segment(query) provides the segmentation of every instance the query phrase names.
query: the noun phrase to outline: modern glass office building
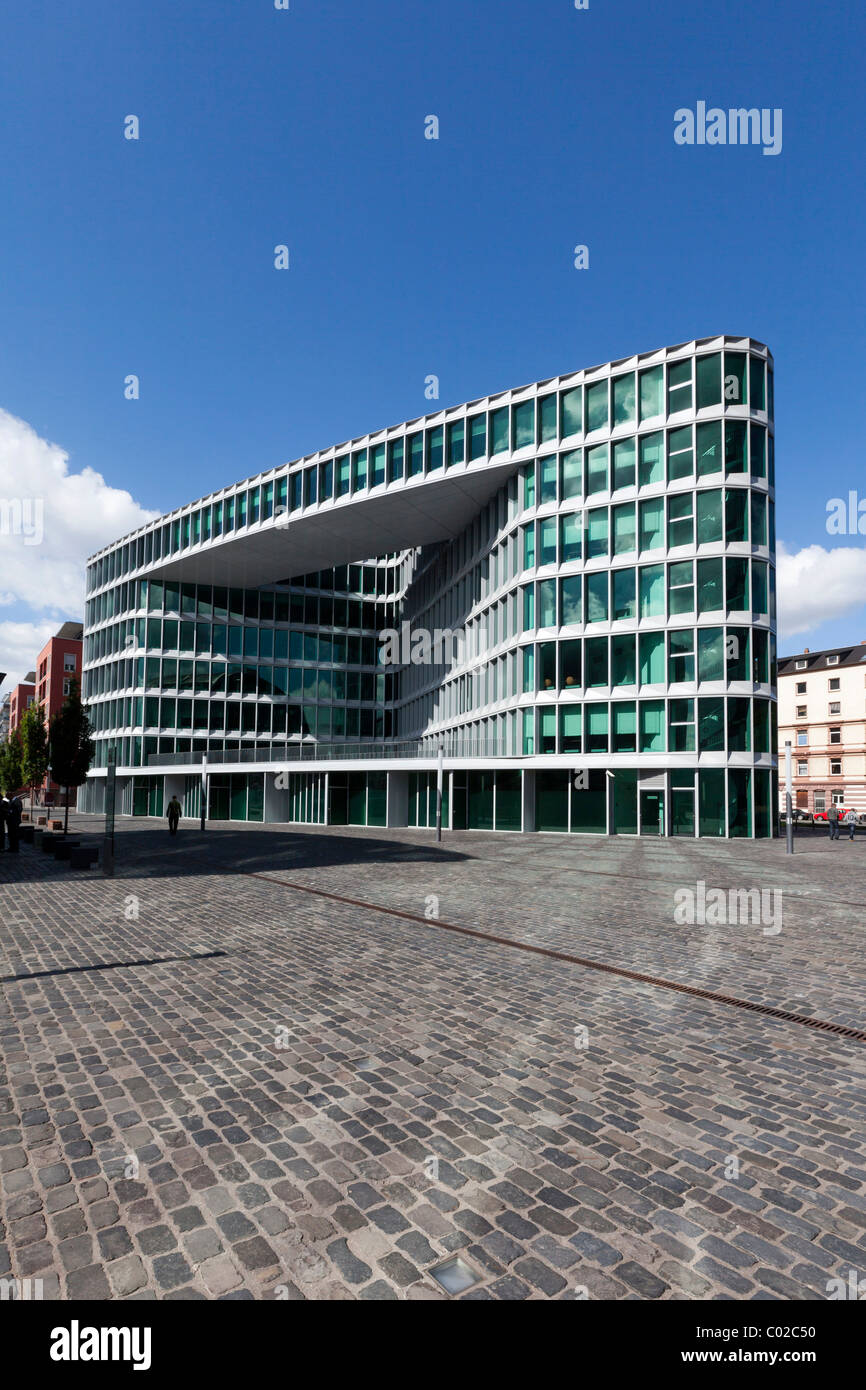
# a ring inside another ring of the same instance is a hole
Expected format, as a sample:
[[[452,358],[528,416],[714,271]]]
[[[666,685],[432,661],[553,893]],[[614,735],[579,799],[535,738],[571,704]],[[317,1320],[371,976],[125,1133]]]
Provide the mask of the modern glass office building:
[[[118,809],[125,814],[160,815],[169,796],[179,794],[186,815],[199,816],[204,757],[210,819],[422,827],[434,823],[437,757],[443,749],[445,828],[700,836],[770,836],[775,825],[776,697],[773,369],[768,348],[749,338],[717,337],[678,344],[477,400],[348,441],[213,493],[116,541],[88,561],[83,688],[96,732],[97,756],[80,806],[101,811],[110,749],[117,765]]]

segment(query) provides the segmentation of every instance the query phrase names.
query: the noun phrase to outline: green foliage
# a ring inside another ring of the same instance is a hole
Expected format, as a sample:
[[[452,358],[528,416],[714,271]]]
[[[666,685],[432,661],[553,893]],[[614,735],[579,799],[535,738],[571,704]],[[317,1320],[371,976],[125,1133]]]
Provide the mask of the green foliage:
[[[22,763],[22,752],[20,732],[16,729],[11,731],[7,740],[0,747],[0,790],[10,796],[24,785],[24,777]]]
[[[23,779],[26,784],[32,788],[41,784],[44,779],[49,763],[48,735],[45,726],[43,705],[34,703],[27,710],[22,718],[19,726],[21,738]]]
[[[76,787],[85,782],[94,752],[90,726],[86,709],[81,702],[77,685],[73,682],[70,695],[65,700],[61,710],[54,715],[51,721],[49,736],[50,762],[53,780],[65,788]]]

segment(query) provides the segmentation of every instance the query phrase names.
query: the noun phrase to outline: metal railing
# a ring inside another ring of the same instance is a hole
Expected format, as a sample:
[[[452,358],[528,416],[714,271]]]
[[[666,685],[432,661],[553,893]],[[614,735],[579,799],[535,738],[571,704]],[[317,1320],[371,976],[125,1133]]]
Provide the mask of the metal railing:
[[[435,759],[438,751],[438,739],[419,741],[373,741],[365,743],[323,743],[310,740],[241,748],[233,750],[207,752],[208,767],[226,764],[267,762],[292,763],[349,760]],[[505,741],[482,739],[450,739],[446,736],[443,740],[444,757],[496,758],[518,755],[508,752]],[[206,750],[195,752],[153,753],[148,756],[147,767],[199,766]]]

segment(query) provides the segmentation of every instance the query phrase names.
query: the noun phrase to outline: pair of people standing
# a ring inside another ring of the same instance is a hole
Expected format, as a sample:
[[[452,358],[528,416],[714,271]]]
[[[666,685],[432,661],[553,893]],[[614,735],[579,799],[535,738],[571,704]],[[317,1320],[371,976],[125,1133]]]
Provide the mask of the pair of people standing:
[[[8,834],[8,850],[17,853],[19,849],[19,829],[22,813],[22,804],[18,796],[4,797],[0,803],[0,851],[6,850],[6,835]]]
[[[827,813],[830,840],[836,840],[840,839],[839,832],[840,818],[838,806],[831,805]],[[849,827],[849,839],[853,841],[855,834],[855,828],[857,821],[857,814],[852,810],[848,810],[841,819],[844,824]]]

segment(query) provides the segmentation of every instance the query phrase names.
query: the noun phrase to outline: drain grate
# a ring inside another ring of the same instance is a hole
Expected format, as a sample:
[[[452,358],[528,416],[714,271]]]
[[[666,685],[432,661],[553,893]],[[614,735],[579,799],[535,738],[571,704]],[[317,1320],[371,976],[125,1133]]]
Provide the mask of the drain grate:
[[[127,961],[99,963],[31,972],[14,975],[0,976],[0,984],[17,983],[35,979],[97,971],[153,966],[159,964],[210,959],[226,956],[226,951],[213,951],[198,954]]]
[[[627,968],[596,961],[546,947],[539,946],[433,918],[429,919],[407,911],[352,898],[260,873],[248,872],[244,876],[262,879],[289,889],[420,924],[428,928],[433,927],[535,955],[561,961],[633,981],[793,1023],[819,1031],[866,1043],[866,1031],[706,989],[634,971]]]

